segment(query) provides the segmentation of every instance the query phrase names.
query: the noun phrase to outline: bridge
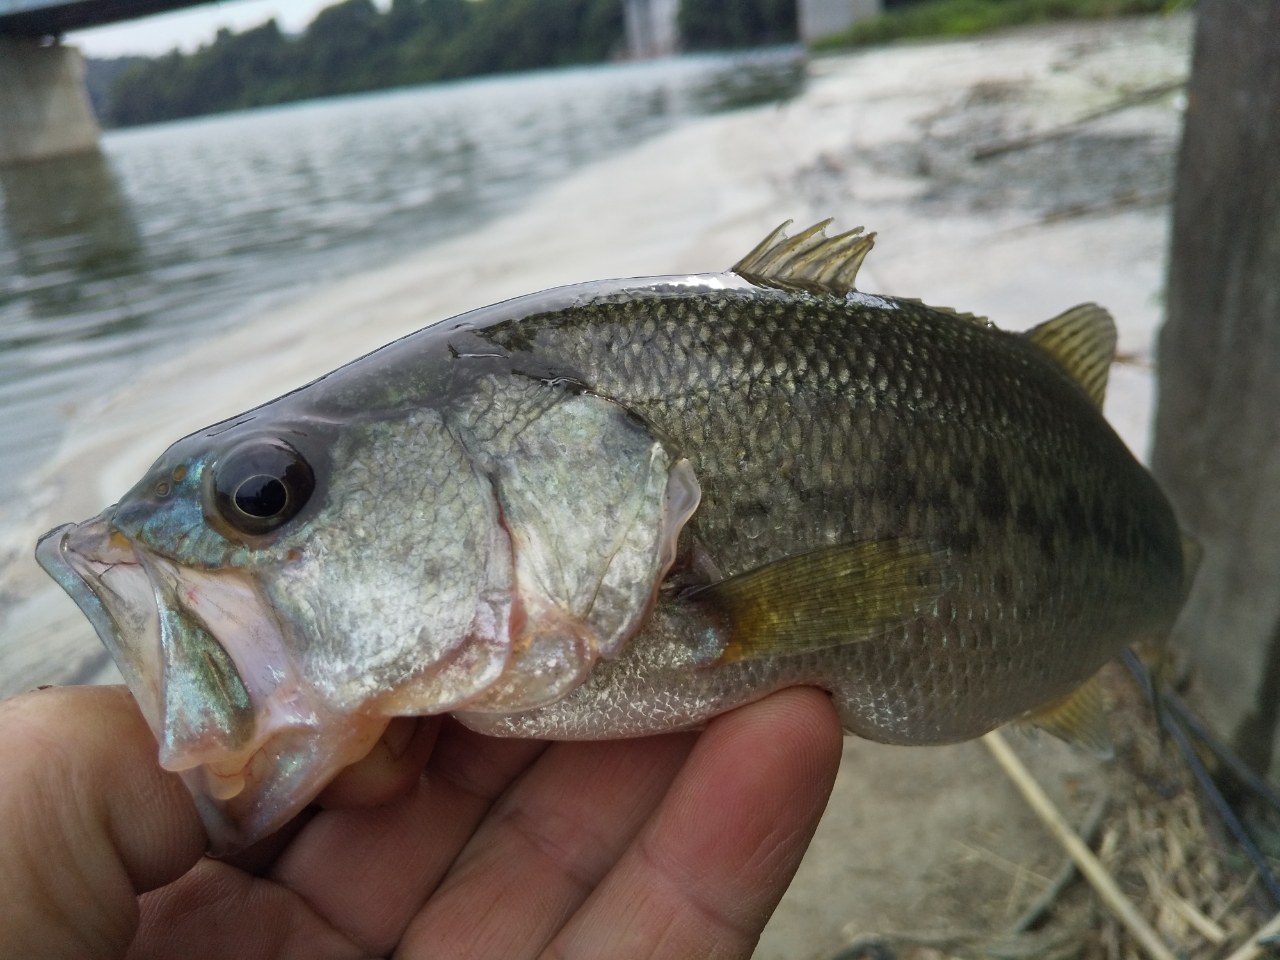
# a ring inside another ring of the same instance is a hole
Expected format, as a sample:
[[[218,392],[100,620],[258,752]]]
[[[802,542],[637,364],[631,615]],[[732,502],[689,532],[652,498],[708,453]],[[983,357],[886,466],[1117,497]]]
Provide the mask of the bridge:
[[[66,32],[150,15],[199,4],[209,0],[68,0],[0,0],[0,35],[11,37],[26,37],[37,38],[58,36]]]
[[[78,51],[57,41],[66,32],[198,5],[209,0],[0,0],[0,165],[20,163],[97,149],[99,131],[84,85],[85,66]],[[677,13],[680,0],[621,0],[629,50],[633,58],[641,59],[672,54],[678,46]],[[806,41],[843,29],[854,21],[878,12],[882,0],[797,0],[800,35]]]

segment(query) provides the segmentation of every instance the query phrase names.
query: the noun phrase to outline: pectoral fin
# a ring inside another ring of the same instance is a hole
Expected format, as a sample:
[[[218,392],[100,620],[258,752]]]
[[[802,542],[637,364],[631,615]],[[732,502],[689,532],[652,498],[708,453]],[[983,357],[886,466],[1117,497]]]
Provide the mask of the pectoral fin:
[[[1100,759],[1109,759],[1115,755],[1104,711],[1099,676],[1095,675],[1071,693],[1040,708],[1029,715],[1026,721],[1069,743],[1079,747]]]
[[[706,604],[727,622],[729,640],[717,663],[796,654],[880,637],[888,627],[921,614],[946,590],[946,554],[915,541],[893,539],[844,545],[787,558],[701,589],[690,598]]]

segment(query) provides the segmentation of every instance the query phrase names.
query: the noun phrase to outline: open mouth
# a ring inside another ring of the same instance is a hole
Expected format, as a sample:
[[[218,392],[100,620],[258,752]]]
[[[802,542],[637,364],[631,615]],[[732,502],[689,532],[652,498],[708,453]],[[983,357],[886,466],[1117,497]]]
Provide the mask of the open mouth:
[[[134,543],[111,526],[109,511],[84,523],[59,527],[40,538],[36,559],[81,608],[112,655],[158,741],[160,765],[181,775],[194,799],[215,854],[231,853],[275,831],[308,804],[340,769],[365,755],[381,734],[388,718],[337,713],[317,698],[312,685],[303,682],[287,638],[251,577],[237,571],[205,571],[185,568]]]
[[[153,731],[157,729],[162,715],[159,620],[152,587],[130,543],[111,529],[101,516],[80,524],[66,524],[47,533],[37,543],[36,560],[68,593],[88,619],[113,658]]]

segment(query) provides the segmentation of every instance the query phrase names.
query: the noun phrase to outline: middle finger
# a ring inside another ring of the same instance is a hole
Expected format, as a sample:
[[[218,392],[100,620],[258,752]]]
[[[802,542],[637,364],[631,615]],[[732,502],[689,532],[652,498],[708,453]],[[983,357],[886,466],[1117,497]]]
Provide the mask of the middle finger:
[[[693,747],[697,734],[681,734],[627,741],[553,744],[532,768],[498,801],[420,914],[411,923],[396,955],[403,958],[500,958],[510,960],[536,956],[614,864],[660,802]]]
[[[271,877],[300,894],[318,914],[371,952],[383,956],[392,950],[413,916],[440,881],[495,799],[546,747],[545,741],[491,739],[467,730],[455,721],[446,718],[423,778],[406,798],[374,808],[325,810],[316,816],[275,865]]]

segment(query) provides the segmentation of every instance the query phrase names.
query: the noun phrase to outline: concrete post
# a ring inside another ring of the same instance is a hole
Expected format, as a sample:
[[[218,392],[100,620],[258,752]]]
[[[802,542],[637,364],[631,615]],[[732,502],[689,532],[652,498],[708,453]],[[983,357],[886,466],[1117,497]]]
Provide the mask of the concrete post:
[[[808,43],[846,30],[855,23],[879,14],[882,9],[882,0],[797,0],[798,30],[801,41]]]
[[[43,46],[34,38],[0,36],[0,164],[11,164],[73,154],[96,149],[99,130],[90,106],[84,82],[85,70],[83,58],[77,49],[59,45]]]
[[[677,18],[679,4],[678,0],[624,0],[624,19],[629,55],[631,59],[646,59],[671,55],[676,52],[679,42]]]
[[[1173,503],[1183,525],[1198,538],[1205,554],[1173,638],[1187,650],[1197,673],[1198,706],[1220,734],[1231,739],[1245,761],[1280,785],[1280,381],[1280,71],[1280,5],[1274,0],[1207,0],[1200,4],[1174,203],[1165,321],[1158,345],[1158,400],[1152,468]]]

